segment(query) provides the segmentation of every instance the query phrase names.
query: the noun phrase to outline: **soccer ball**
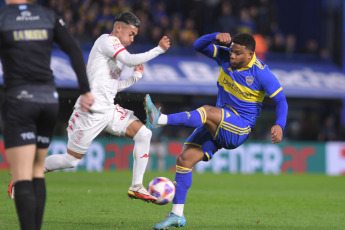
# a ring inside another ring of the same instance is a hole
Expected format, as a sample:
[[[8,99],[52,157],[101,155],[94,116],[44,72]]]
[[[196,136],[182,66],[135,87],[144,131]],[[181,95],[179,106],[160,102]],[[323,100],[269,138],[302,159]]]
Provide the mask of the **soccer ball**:
[[[149,193],[157,198],[156,204],[160,205],[164,205],[170,202],[171,202],[174,197],[175,193],[175,187],[171,180],[165,177],[157,177],[152,180],[149,184],[147,189]]]

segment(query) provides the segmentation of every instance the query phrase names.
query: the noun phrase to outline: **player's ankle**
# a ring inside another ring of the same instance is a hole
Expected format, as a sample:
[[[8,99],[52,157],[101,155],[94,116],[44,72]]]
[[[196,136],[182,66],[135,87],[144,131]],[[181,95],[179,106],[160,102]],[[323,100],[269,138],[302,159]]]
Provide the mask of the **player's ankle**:
[[[143,184],[137,184],[133,185],[132,183],[131,187],[134,188],[138,188],[143,187]]]

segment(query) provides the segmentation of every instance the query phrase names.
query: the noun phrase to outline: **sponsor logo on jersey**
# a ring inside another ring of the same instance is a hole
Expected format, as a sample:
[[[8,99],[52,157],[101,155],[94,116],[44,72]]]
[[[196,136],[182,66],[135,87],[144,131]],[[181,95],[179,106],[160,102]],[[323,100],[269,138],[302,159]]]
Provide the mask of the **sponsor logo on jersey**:
[[[22,90],[20,94],[18,96],[17,94],[17,99],[32,99],[34,96],[33,95],[28,93],[26,90]]]
[[[33,30],[17,30],[13,31],[13,37],[15,41],[23,41],[40,40],[47,40],[48,38],[48,31],[45,29],[35,29]]]
[[[228,81],[226,80],[228,79],[223,78],[223,84],[228,86],[232,91],[240,95],[245,98],[251,98],[252,96],[251,94],[243,91],[241,91],[241,89],[233,83]]]
[[[122,44],[116,39],[114,39],[114,45],[113,43],[114,50],[118,50],[119,49],[124,48]]]
[[[247,85],[251,85],[254,81],[254,77],[252,76],[246,76],[246,81]]]
[[[22,14],[16,17],[16,21],[35,21],[40,20],[40,16],[38,15],[31,15],[33,14],[29,11],[25,10],[26,11],[22,11],[21,13]]]

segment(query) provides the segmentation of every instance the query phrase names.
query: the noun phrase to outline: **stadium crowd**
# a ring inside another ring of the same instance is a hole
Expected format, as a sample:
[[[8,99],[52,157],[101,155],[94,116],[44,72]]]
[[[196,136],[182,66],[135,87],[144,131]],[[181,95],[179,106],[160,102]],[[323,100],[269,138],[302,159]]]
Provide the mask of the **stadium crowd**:
[[[130,11],[136,14],[141,22],[141,31],[136,38],[136,44],[145,45],[155,45],[164,34],[168,36],[171,40],[173,47],[191,47],[193,43],[199,36],[216,31],[229,32],[234,35],[239,32],[246,32],[254,35],[257,43],[256,52],[263,55],[268,52],[321,54],[323,56],[328,57],[329,53],[326,49],[320,49],[318,41],[314,39],[310,39],[301,47],[296,47],[296,36],[293,34],[286,34],[279,27],[277,10],[273,0],[245,0],[241,1],[231,0],[192,0],[188,1],[182,0],[176,0],[172,1],[164,0],[52,0],[48,1],[44,0],[34,0],[31,2],[36,2],[45,6],[55,11],[55,13],[64,19],[73,35],[81,44],[86,43],[91,43],[97,39],[102,33],[109,33],[112,29],[114,17],[120,12]],[[260,59],[265,59],[262,55]]]

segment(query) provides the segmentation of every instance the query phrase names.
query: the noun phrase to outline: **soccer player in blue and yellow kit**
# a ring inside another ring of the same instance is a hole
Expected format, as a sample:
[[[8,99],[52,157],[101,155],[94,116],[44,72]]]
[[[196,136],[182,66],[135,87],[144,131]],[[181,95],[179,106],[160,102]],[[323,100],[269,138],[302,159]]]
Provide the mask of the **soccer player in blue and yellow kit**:
[[[255,56],[255,41],[252,35],[243,33],[235,35],[232,39],[229,33],[214,33],[200,37],[194,44],[195,49],[216,61],[219,66],[219,75],[217,83],[218,89],[218,95],[216,107],[206,105],[192,111],[166,115],[160,113],[152,103],[149,94],[145,98],[147,117],[147,126],[152,129],[160,125],[167,125],[197,127],[195,131],[191,134],[185,143],[182,152],[177,159],[175,180],[176,192],[173,202],[173,208],[164,221],[155,225],[152,229],[167,229],[171,227],[183,227],[186,223],[183,212],[187,192],[192,182],[192,169],[196,163],[202,160],[206,161],[210,160],[215,152],[220,148],[235,149],[247,140],[261,112],[262,103],[266,94],[276,103],[276,121],[271,130],[272,143],[277,143],[282,140],[284,126],[285,128],[288,107],[284,93],[280,84],[274,75],[265,64]],[[231,46],[229,47],[214,45],[215,40]]]

